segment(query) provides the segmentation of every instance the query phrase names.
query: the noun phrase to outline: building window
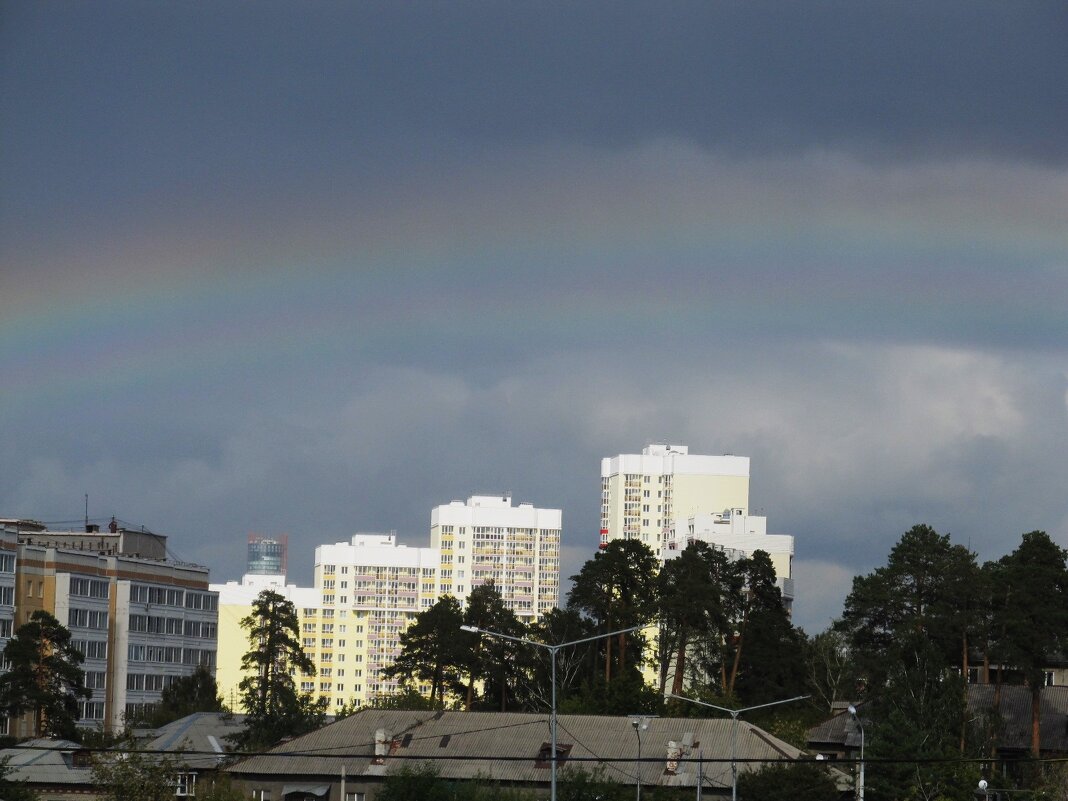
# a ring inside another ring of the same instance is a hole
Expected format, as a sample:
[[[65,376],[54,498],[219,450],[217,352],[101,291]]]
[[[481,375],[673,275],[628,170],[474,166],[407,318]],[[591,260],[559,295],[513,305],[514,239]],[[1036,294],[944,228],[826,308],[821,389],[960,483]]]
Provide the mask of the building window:
[[[268,789],[252,789],[252,801],[272,801],[271,791]]]

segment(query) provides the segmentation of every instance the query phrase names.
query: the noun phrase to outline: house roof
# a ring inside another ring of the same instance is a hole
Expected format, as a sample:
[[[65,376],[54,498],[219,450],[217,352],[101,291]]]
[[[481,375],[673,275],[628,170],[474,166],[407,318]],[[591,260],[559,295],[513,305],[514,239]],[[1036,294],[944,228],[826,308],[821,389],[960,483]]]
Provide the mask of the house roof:
[[[807,731],[806,736],[806,742],[812,748],[816,749],[821,745],[831,745],[840,746],[850,750],[859,750],[861,743],[861,729],[857,722],[848,711],[842,711]],[[860,711],[862,718],[864,713]]]
[[[60,739],[40,738],[23,742],[16,746],[0,750],[0,761],[6,761],[11,771],[8,779],[15,781],[23,781],[33,784],[66,785],[87,785],[92,783],[91,771],[89,767],[73,767],[73,754],[83,748],[80,744]]]
[[[994,700],[996,686],[988,684],[982,685],[968,685],[969,712],[974,716],[983,713],[994,715],[999,749],[1026,751],[1031,747],[1031,693],[1029,687],[1002,685],[998,707],[994,714]],[[1042,752],[1068,753],[1068,686],[1049,686],[1042,689],[1040,699],[1040,730],[1041,748]]]
[[[968,714],[973,720],[988,715],[995,728],[999,751],[1029,751],[1031,742],[1031,693],[1028,687],[1016,685],[1002,685],[998,710],[994,710],[995,684],[971,684],[967,686]],[[1068,753],[1068,686],[1050,686],[1042,689],[1040,700],[1040,728],[1041,748],[1044,753]],[[860,730],[849,713],[839,713],[807,731],[806,740],[811,748],[818,748],[822,745],[832,745],[852,750],[860,750]]]
[[[199,712],[169,723],[153,731],[139,746],[147,750],[173,753],[186,767],[196,770],[213,770],[230,755],[226,753],[231,746],[228,737],[243,731],[245,716],[226,713]]]
[[[343,766],[348,776],[382,776],[404,763],[432,761],[445,778],[472,778],[479,774],[500,780],[528,783],[548,782],[550,774],[547,758],[550,735],[548,714],[465,712],[426,712],[367,709],[232,766],[226,771],[239,775],[280,775],[300,781],[339,775]],[[733,723],[728,719],[652,718],[641,736],[641,784],[694,786],[700,758],[706,787],[729,787]],[[589,768],[602,764],[608,776],[623,783],[635,783],[639,741],[628,717],[561,715],[558,719],[558,746],[567,749],[567,762]],[[770,762],[800,758],[804,753],[745,721],[738,721],[736,754],[740,771],[759,768],[758,760]],[[682,758],[673,772],[669,768],[669,757]]]

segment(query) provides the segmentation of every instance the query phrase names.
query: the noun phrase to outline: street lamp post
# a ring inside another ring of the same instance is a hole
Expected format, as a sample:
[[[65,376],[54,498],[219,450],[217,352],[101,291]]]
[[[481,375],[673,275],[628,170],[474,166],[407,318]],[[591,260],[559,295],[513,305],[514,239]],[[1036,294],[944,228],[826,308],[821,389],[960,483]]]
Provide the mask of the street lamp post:
[[[860,728],[861,734],[861,747],[858,786],[857,796],[859,801],[864,801],[865,757],[864,759],[865,737],[864,726],[858,715],[855,705],[849,705],[848,710],[849,713]]]
[[[641,801],[641,770],[642,766],[641,757],[641,732],[647,730],[649,726],[651,718],[657,716],[647,715],[631,715],[629,718],[637,737],[637,771],[636,775],[637,787],[637,801]]]
[[[732,801],[737,801],[737,768],[736,763],[737,729],[738,718],[741,713],[800,700],[810,697],[805,695],[734,710],[698,700],[672,694],[667,692],[664,699],[673,698],[711,708],[728,713],[732,718],[732,744],[731,763],[732,785]]]
[[[551,715],[550,720],[551,742],[551,754],[550,758],[551,774],[551,801],[557,801],[557,721],[556,676],[556,656],[559,651],[564,648],[632,632],[639,630],[642,626],[637,626],[581,639],[553,645],[534,641],[468,625],[464,625],[460,627],[464,631],[496,637],[546,649],[551,653]]]

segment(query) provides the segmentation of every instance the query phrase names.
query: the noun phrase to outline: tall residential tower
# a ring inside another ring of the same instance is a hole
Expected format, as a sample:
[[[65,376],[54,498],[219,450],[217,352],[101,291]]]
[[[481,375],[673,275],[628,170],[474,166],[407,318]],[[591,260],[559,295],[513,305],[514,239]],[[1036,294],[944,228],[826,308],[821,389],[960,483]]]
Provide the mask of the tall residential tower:
[[[749,514],[750,458],[731,455],[691,455],[687,446],[674,444],[650,444],[639,454],[624,454],[601,460],[601,519],[600,544],[602,548],[614,539],[636,539],[649,546],[661,561],[677,556],[692,541],[701,540],[740,559],[759,549],[767,552],[771,558],[786,607],[791,608],[794,594],[792,576],[793,536],[767,534],[767,518]]]

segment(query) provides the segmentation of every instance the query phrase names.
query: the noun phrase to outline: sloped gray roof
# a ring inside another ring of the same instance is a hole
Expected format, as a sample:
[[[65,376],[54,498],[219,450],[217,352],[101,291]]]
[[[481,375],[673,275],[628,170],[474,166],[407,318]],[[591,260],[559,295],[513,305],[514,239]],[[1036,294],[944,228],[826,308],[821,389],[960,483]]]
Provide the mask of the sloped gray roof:
[[[548,714],[469,712],[425,712],[382,710],[364,710],[333,724],[279,746],[268,753],[250,757],[226,770],[235,774],[282,775],[299,779],[340,775],[343,766],[348,776],[381,776],[405,762],[433,761],[444,778],[470,778],[481,775],[512,782],[537,783],[549,781],[549,767],[538,765],[539,753],[550,740]],[[653,718],[641,737],[642,785],[695,785],[698,765],[690,760],[703,759],[704,786],[729,787],[733,721],[726,719]],[[602,764],[608,776],[624,783],[635,783],[639,741],[628,717],[561,715],[558,720],[558,745],[570,747],[568,762],[589,769]],[[737,724],[737,756],[740,771],[758,768],[759,764],[745,760],[781,761],[803,757],[803,752],[740,719]],[[685,750],[674,776],[667,769],[669,742],[693,744]],[[386,741],[379,747],[389,755],[374,759],[376,732],[382,730]]]
[[[999,749],[1028,751],[1031,744],[1031,693],[1029,687],[1002,685],[999,706],[994,714],[995,685],[968,685],[969,712],[974,716],[993,713],[996,720],[996,734]],[[1040,699],[1040,731],[1041,749],[1043,753],[1068,753],[1068,686],[1051,686],[1042,688]]]
[[[822,744],[830,744],[843,746],[848,750],[859,750],[861,743],[861,729],[850,713],[843,711],[808,730],[806,734],[806,742],[810,747],[815,748]],[[864,712],[862,708],[859,713],[863,720]]]
[[[88,785],[92,783],[91,771],[90,767],[73,767],[72,755],[83,748],[80,744],[65,740],[46,738],[40,738],[21,743],[16,746],[0,750],[0,760],[6,760],[11,771],[9,778],[15,781],[23,781],[33,784],[66,785]]]
[[[242,731],[244,727],[245,716],[226,713],[198,712],[172,722],[155,730],[149,738],[139,743],[139,747],[148,750],[171,753],[186,767],[196,770],[213,770],[224,760],[231,745],[227,738]]]

